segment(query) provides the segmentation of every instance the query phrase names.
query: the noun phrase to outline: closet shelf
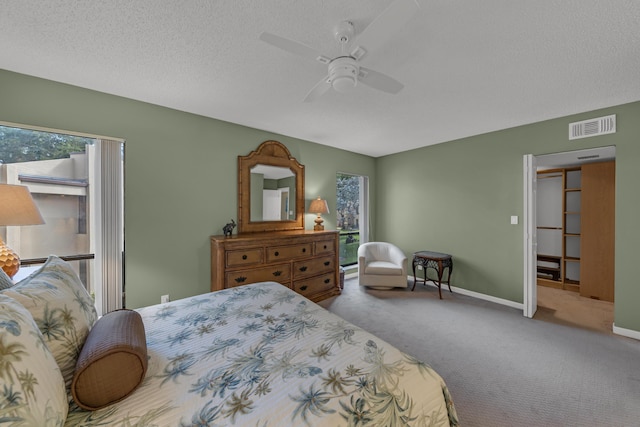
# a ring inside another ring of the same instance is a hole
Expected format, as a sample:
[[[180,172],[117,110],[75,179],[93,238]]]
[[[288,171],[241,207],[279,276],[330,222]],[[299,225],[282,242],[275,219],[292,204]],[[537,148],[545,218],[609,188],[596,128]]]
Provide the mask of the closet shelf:
[[[538,256],[538,274],[541,284],[566,290],[579,291],[580,285],[581,254],[580,250],[582,237],[581,233],[582,216],[582,190],[581,167],[571,167],[545,171],[547,175],[554,175],[559,177],[559,181],[546,180],[539,188],[538,196],[547,202],[552,211],[543,211],[542,225],[537,227],[538,230],[555,230],[545,232],[539,231],[541,235],[538,244],[538,250],[549,252],[558,250],[562,255],[551,260],[544,260],[546,255]],[[560,226],[547,227],[546,225],[560,224]],[[540,244],[543,237],[546,245]],[[545,172],[540,171],[539,175],[544,176]]]

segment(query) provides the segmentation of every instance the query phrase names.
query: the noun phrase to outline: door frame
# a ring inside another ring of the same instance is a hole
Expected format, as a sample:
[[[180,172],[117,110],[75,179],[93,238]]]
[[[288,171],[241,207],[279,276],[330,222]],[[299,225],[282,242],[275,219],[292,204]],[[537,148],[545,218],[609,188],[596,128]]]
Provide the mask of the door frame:
[[[523,281],[523,315],[530,318],[534,316],[537,306],[537,276],[536,272],[537,256],[537,229],[536,218],[537,202],[536,198],[537,182],[537,166],[552,167],[565,167],[576,166],[593,161],[595,156],[598,161],[615,160],[615,146],[604,146],[595,148],[538,155],[529,154],[523,155],[523,189],[524,199],[523,220],[524,224],[523,237],[524,242],[523,261],[524,276]]]
[[[524,206],[523,213],[524,269],[523,315],[529,318],[533,318],[537,309],[537,275],[536,271],[537,259],[537,228],[536,213],[537,205],[536,201],[537,193],[537,158],[531,154],[523,155],[524,195]]]

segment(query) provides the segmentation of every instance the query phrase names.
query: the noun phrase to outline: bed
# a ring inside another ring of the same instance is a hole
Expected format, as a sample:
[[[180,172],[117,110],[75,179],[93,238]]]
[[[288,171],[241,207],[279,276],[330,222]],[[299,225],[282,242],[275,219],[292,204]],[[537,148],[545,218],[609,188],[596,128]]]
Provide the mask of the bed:
[[[278,283],[262,282],[192,297],[136,310],[142,320],[146,337],[146,372],[138,386],[120,401],[94,411],[83,410],[71,399],[64,426],[224,426],[228,425],[266,427],[295,426],[457,426],[458,420],[450,394],[442,378],[425,363],[401,352],[382,340],[353,325]],[[68,396],[69,377],[62,368]]]

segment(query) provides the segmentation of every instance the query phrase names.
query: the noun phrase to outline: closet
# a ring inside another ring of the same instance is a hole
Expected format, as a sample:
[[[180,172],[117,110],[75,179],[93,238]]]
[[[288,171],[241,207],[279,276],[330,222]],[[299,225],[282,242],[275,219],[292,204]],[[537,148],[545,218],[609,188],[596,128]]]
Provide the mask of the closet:
[[[537,208],[537,220],[538,284],[578,292],[583,296],[613,302],[614,276],[614,249],[615,161],[589,163],[578,166],[550,169],[538,171]]]

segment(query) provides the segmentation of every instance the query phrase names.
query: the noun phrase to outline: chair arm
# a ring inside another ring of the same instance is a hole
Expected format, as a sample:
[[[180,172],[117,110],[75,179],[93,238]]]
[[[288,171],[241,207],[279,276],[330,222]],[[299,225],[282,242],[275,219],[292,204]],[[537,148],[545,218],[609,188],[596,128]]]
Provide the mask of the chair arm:
[[[393,263],[398,265],[407,264],[407,258],[405,254],[399,248],[395,247],[393,247],[389,252],[390,259]]]
[[[359,246],[357,252],[359,269],[364,272],[364,267],[366,263],[366,256],[368,253],[367,247],[367,243],[364,244]]]
[[[358,264],[359,270],[364,272],[364,268],[365,268],[366,261],[364,256],[359,256],[358,259]]]

